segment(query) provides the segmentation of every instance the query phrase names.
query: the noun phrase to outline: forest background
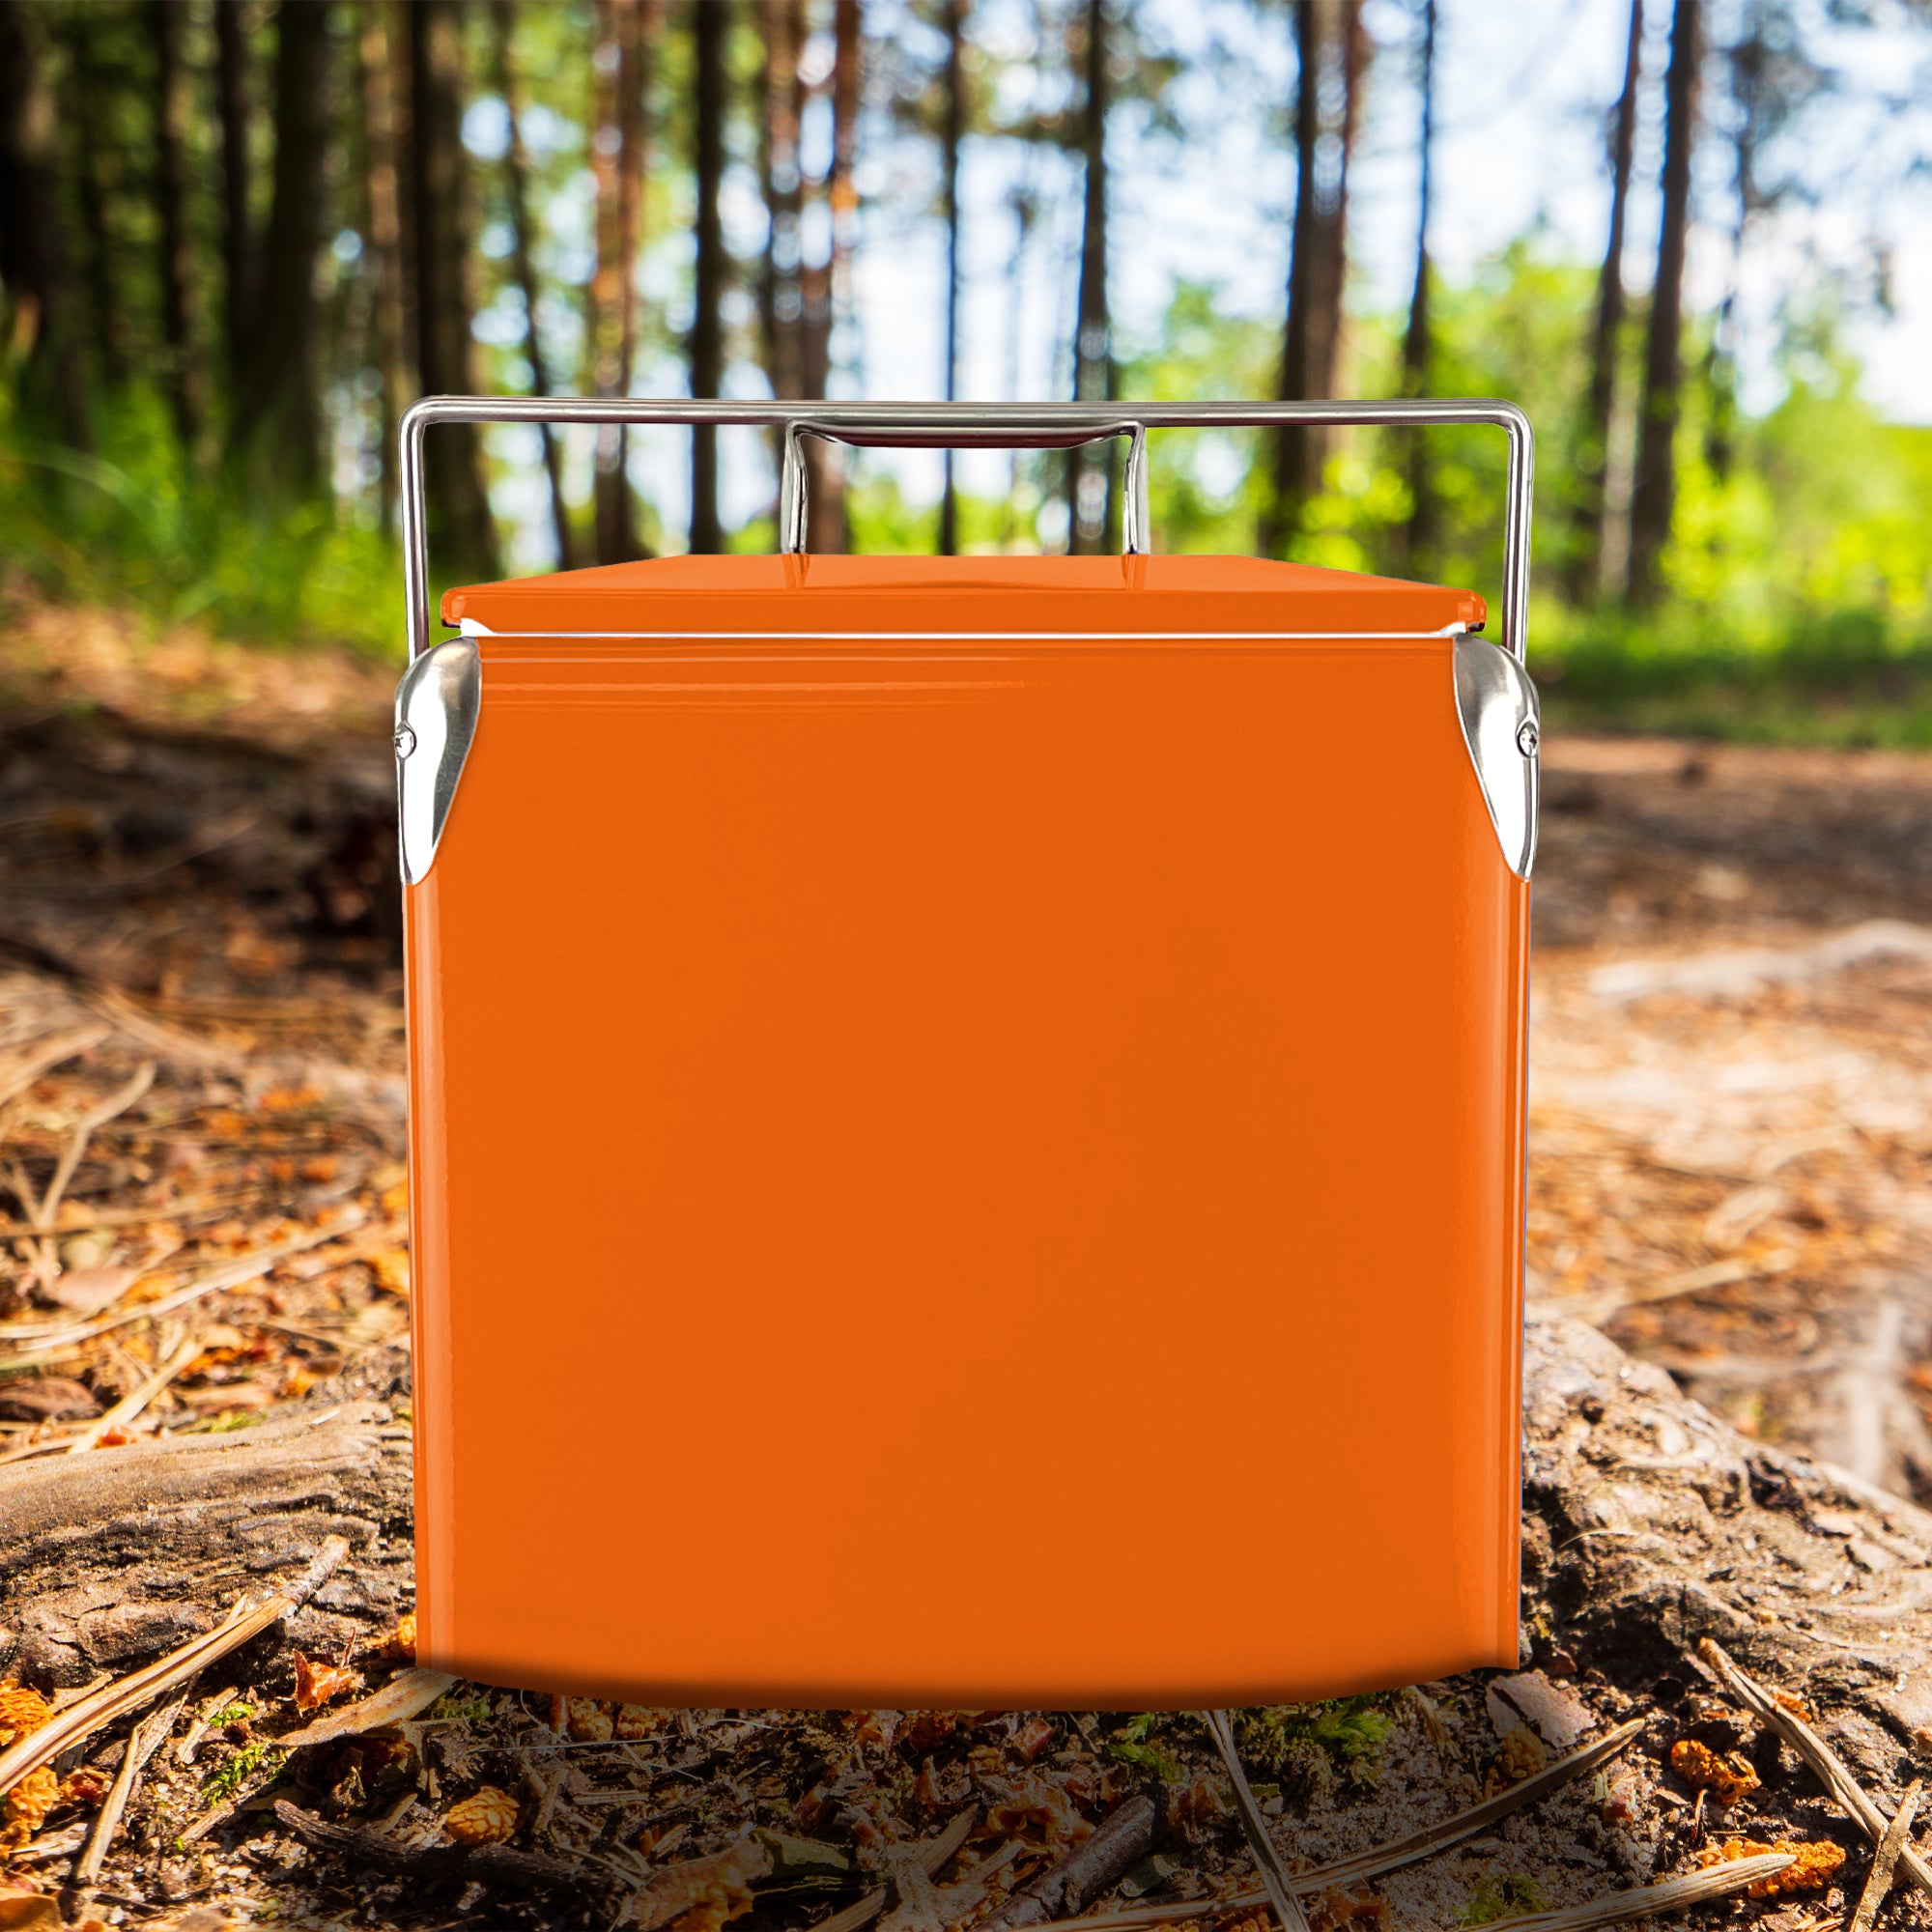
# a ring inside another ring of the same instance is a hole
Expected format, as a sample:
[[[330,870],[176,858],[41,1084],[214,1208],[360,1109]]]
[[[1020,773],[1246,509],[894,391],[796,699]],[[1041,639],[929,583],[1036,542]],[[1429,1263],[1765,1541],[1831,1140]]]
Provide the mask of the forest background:
[[[198,621],[235,638],[401,651],[394,449],[399,414],[419,392],[1139,398],[1499,394],[1527,407],[1540,433],[1532,659],[1556,712],[1591,722],[1853,743],[1932,743],[1932,426],[1898,249],[1924,213],[1932,10],[1925,0],[1629,0],[1548,9],[1502,0],[7,0],[0,14],[0,561],[10,594],[135,607],[157,628]],[[1490,433],[1163,436],[1151,470],[1156,549],[1245,551],[1496,585],[1502,447]],[[777,472],[761,432],[539,432],[526,428],[430,439],[433,564],[442,582],[669,552],[770,549]],[[1096,551],[1118,543],[1118,481],[1099,457],[867,454],[828,461],[813,496],[815,550]],[[1524,211],[1520,230],[1478,250],[1437,246],[1447,195]],[[1616,58],[1601,99],[1577,89],[1564,40],[1610,24]],[[1540,105],[1549,174],[1532,137],[1484,146],[1470,126]],[[1581,125],[1592,179],[1566,182],[1553,154]],[[1875,399],[1861,359],[1875,345],[1907,374]]]

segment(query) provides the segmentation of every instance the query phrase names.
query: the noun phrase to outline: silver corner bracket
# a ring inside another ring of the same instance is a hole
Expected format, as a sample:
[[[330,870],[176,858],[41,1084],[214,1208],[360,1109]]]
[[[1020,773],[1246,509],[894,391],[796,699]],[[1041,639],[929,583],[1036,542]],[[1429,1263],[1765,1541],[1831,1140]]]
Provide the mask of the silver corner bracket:
[[[1527,881],[1532,870],[1538,833],[1540,714],[1536,688],[1517,656],[1482,639],[1464,634],[1457,639],[1454,654],[1455,694],[1463,735],[1504,858],[1513,872]]]
[[[480,659],[475,641],[466,636],[440,643],[412,659],[397,690],[394,739],[397,761],[401,873],[406,886],[420,883],[430,870],[476,729],[481,700]]]

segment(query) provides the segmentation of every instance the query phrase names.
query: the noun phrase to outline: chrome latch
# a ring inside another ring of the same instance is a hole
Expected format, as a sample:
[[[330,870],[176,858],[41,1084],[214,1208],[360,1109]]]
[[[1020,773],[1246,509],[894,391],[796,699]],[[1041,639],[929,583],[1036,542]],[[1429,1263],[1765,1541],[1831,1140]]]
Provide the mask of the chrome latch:
[[[413,659],[398,686],[394,741],[398,771],[399,837],[402,878],[406,886],[419,883],[430,870],[476,729],[481,698],[480,660],[475,642],[464,637],[442,643]]]
[[[1455,693],[1463,735],[1505,861],[1519,877],[1529,878],[1533,865],[1538,830],[1540,715],[1537,690],[1520,661],[1509,652],[1481,639],[1466,635],[1457,638],[1454,655]]]

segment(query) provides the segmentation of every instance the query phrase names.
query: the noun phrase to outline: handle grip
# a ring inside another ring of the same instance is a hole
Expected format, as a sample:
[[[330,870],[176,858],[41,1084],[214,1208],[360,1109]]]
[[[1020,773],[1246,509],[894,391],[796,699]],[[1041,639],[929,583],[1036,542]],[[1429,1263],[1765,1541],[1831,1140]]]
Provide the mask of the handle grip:
[[[1102,405],[1083,404],[811,404],[674,399],[440,396],[421,399],[406,413],[401,426],[401,504],[409,650],[412,659],[429,647],[430,630],[423,447],[426,430],[435,423],[610,423],[776,427],[784,433],[780,549],[803,550],[806,494],[802,442],[808,435],[859,446],[980,445],[1065,448],[1124,435],[1129,440],[1123,539],[1128,553],[1145,550],[1148,538],[1145,437],[1149,429],[1483,425],[1503,429],[1508,440],[1503,575],[1498,641],[1520,661],[1525,653],[1535,437],[1527,416],[1516,404],[1491,399]]]
[[[857,447],[939,447],[1069,448],[1123,437],[1128,439],[1122,549],[1127,554],[1145,554],[1150,549],[1145,424],[1126,417],[1082,429],[1043,429],[1024,405],[1009,411],[955,423],[947,412],[925,417],[909,414],[904,422],[889,426],[850,421],[837,412],[795,417],[785,423],[779,506],[779,547],[781,554],[802,554],[807,550],[809,471],[804,459],[803,441],[808,436]]]

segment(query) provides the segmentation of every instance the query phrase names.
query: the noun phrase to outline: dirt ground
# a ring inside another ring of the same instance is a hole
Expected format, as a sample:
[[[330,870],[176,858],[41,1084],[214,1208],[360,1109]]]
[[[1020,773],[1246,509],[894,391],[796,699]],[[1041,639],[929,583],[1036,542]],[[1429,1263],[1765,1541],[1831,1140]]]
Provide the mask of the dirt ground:
[[[1530,1293],[1597,1323],[1634,1352],[1662,1366],[1746,1434],[1805,1449],[1902,1492],[1923,1496],[1932,1485],[1932,1445],[1921,1411],[1931,1395],[1932,1027],[1932,759],[1910,755],[1555,738],[1549,744],[1536,898],[1529,1231]]]
[[[406,1437],[408,1268],[387,668],[225,649],[191,637],[150,645],[98,615],[15,611],[0,678],[0,1463],[258,1425],[318,1396],[360,1402]],[[1537,874],[1529,1233],[1532,1301],[1589,1321],[1760,1442],[1809,1451],[1901,1494],[1932,1498],[1932,758],[1556,738],[1547,744],[1544,841]],[[286,1648],[199,1684],[98,1872],[70,1882],[128,1733],[63,1762],[59,1801],[0,1822],[22,1882],[60,1886],[69,1919],[137,1923],[159,1910],[322,1923],[579,1922],[585,1909],[522,1902],[475,1883],[431,1889],[273,1828],[275,1799],[382,1833],[413,1856],[452,1842],[452,1804],[507,1806],[503,1839],[589,1859],[629,1886],[628,1923],[792,1928],[973,1806],[978,1823],[938,1904],[902,1873],[886,1932],[943,1932],[1064,1858],[1151,1767],[1170,1796],[1170,1868],[1142,1858],[1110,1906],[1249,1883],[1245,1853],[1201,1735],[1125,1714],[622,1713],[455,1686],[375,1743],[287,1754],[275,1741],[309,1714],[373,1686],[408,1666],[407,1572],[307,1610],[300,1667]],[[1304,1861],[1360,1849],[1431,1805],[1474,1802],[1544,1760],[1505,1700],[1463,1679],[1416,1696],[1246,1731],[1269,1816],[1300,1817]],[[1681,1681],[1645,1769],[1565,1799],[1563,1852],[1532,1861],[1515,1824],[1470,1840],[1455,1863],[1322,1897],[1316,1924],[1448,1925],[1583,1900],[1688,1856],[1705,1834],[1670,1837],[1690,1795],[1664,1768],[1673,1736],[1749,1743]],[[0,1632],[7,1668],[61,1706],[145,1652]],[[753,1827],[783,1838],[758,1881],[687,1868]],[[1584,1724],[1657,1715],[1629,1687],[1586,1671]],[[1779,1932],[1822,1932],[1850,1902],[1828,1889],[1772,1915]],[[1638,1813],[1668,1827],[1634,1850]],[[806,1869],[833,1842],[842,1868]]]

